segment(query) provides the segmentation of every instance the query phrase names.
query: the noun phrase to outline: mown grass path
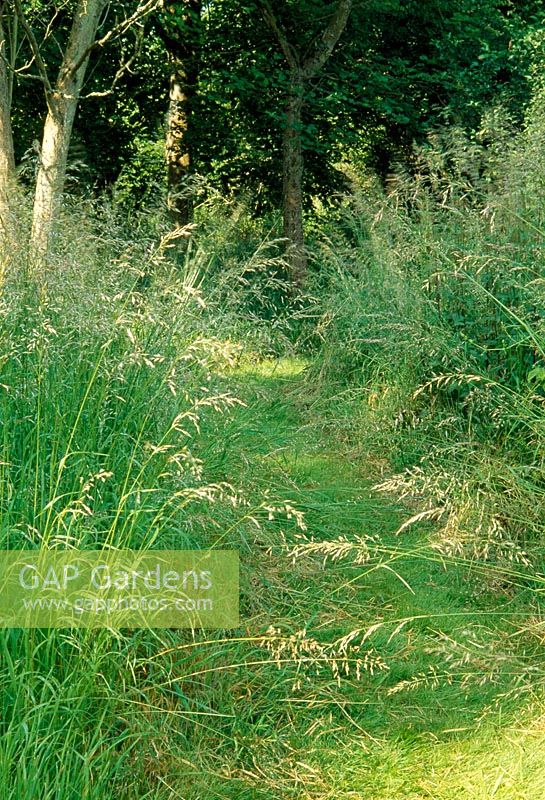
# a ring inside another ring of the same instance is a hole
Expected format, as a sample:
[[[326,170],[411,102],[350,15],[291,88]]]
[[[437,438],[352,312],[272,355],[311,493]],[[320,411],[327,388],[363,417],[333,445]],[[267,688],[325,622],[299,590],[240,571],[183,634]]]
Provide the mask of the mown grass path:
[[[542,755],[545,744],[545,709],[538,695],[541,680],[539,638],[519,629],[539,612],[535,592],[477,564],[448,561],[429,545],[429,527],[395,535],[408,510],[372,489],[376,461],[340,439],[330,418],[311,399],[301,363],[287,361],[237,369],[228,379],[231,389],[246,402],[221,429],[222,445],[216,449],[216,472],[257,495],[268,492],[272,502],[287,501],[304,513],[309,541],[354,544],[343,557],[324,560],[324,554],[304,555],[292,565],[281,537],[293,546],[299,540],[295,523],[276,518],[266,524],[254,542],[243,538],[241,549],[243,565],[255,590],[244,605],[244,622],[249,633],[264,631],[270,624],[290,635],[305,629],[306,636],[327,646],[354,632],[354,642],[384,661],[387,669],[365,670],[357,681],[354,668],[338,682],[331,668],[284,664],[254,678],[247,676],[247,704],[231,707],[235,720],[229,733],[236,745],[228,760],[229,782],[222,782],[221,797],[274,798],[284,797],[364,800],[484,798],[544,798],[545,778]],[[356,564],[358,543],[369,537],[374,544],[368,562]]]

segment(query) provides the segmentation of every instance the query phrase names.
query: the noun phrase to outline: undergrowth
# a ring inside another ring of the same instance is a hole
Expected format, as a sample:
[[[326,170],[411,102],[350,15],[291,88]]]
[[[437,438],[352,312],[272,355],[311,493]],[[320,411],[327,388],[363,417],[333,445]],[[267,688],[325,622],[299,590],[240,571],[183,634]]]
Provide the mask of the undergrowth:
[[[252,363],[289,342],[283,327],[302,307],[281,277],[283,263],[277,243],[263,235],[253,250],[234,254],[222,233],[226,212],[204,219],[200,230],[169,231],[160,220],[146,220],[136,237],[109,207],[90,205],[67,209],[47,267],[37,273],[23,241],[4,252],[0,306],[0,549],[142,550],[232,548],[241,552],[241,628],[235,631],[10,629],[0,633],[0,782],[3,797],[25,800],[172,797],[185,761],[196,764],[196,773],[183,769],[184,792],[198,798],[215,773],[213,741],[222,763],[221,774],[231,767],[240,777],[252,758],[245,744],[230,767],[227,757],[242,730],[259,718],[264,728],[286,725],[286,709],[260,695],[262,685],[281,696],[287,687],[301,686],[316,695],[336,693],[344,680],[357,682],[384,663],[370,645],[347,642],[345,631],[334,635],[306,630],[307,603],[297,595],[298,571],[289,567],[288,544],[306,525],[288,490],[255,475],[260,456],[243,445],[233,420],[242,421],[245,434],[252,430],[252,414],[226,374],[242,362]],[[254,458],[252,475],[240,468]]]
[[[539,123],[517,139],[492,118],[476,138],[438,132],[416,155],[412,173],[399,169],[387,192],[370,181],[347,200],[334,221],[314,231],[313,272],[305,295],[292,289],[274,219],[269,227],[251,216],[245,206],[210,195],[197,209],[194,225],[172,232],[159,213],[131,217],[129,225],[107,202],[68,205],[47,269],[36,274],[23,241],[2,255],[0,310],[0,548],[119,549],[234,548],[241,554],[241,626],[236,631],[128,630],[7,630],[0,634],[0,783],[7,799],[200,798],[420,797],[422,785],[438,797],[450,797],[448,755],[425,756],[446,774],[440,790],[428,774],[417,786],[402,766],[427,738],[465,753],[475,747],[455,737],[542,706],[544,465],[545,331],[543,327],[545,199],[539,180],[530,180],[543,138]]]
[[[329,229],[317,252],[316,295],[321,297],[321,313],[312,335],[320,354],[310,374],[310,383],[329,396],[329,412],[349,440],[364,442],[363,450],[381,450],[385,457],[382,466],[387,478],[377,488],[418,501],[413,520],[433,519],[441,526],[435,542],[447,554],[528,563],[534,556],[539,563],[542,545],[544,466],[545,331],[543,311],[545,296],[545,197],[538,179],[543,128],[535,114],[524,133],[514,136],[492,113],[474,138],[453,128],[430,136],[429,143],[416,151],[412,173],[400,168],[385,192],[372,184],[348,200],[336,226]]]

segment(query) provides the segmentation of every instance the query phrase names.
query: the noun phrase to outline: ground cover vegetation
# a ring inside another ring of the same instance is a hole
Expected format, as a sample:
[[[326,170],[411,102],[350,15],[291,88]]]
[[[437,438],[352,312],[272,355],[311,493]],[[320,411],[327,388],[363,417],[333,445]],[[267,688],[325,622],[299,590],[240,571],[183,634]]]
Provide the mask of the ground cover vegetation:
[[[0,4],[0,549],[236,549],[240,555],[240,628],[233,630],[0,629],[0,798],[19,800],[271,798],[306,799],[542,798],[543,790],[545,519],[545,11],[541,2],[249,0],[243,3],[3,0]]]

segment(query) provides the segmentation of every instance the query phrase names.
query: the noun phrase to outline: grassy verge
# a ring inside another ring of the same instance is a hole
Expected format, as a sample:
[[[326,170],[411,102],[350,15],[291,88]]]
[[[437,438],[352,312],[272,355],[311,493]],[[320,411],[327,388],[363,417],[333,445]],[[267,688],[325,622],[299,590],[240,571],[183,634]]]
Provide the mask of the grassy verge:
[[[372,490],[373,473],[359,452],[356,457],[331,437],[329,419],[309,409],[300,364],[286,361],[241,369],[229,378],[230,387],[247,401],[224,428],[225,456],[221,466],[249,491],[272,492],[271,500],[286,499],[305,514],[305,536],[281,519],[263,524],[242,558],[249,575],[245,628],[248,635],[260,635],[270,624],[292,640],[292,649],[269,650],[278,665],[249,653],[247,644],[238,644],[206,696],[214,711],[229,721],[200,736],[189,759],[200,767],[188,776],[177,752],[164,778],[182,797],[315,798],[371,798],[539,797],[540,778],[524,774],[536,762],[541,745],[540,642],[526,631],[529,617],[540,618],[539,595],[521,585],[523,576],[493,570],[487,565],[442,557],[433,547],[432,529],[425,525],[400,536],[395,534],[407,510]],[[295,548],[299,554],[294,563],[286,555]]]
[[[392,215],[392,225],[343,250],[342,241],[328,253],[338,269],[321,306],[309,297],[292,300],[284,291],[275,243],[264,243],[243,257],[212,227],[172,261],[170,233],[127,242],[103,221],[71,250],[69,237],[41,280],[29,280],[24,259],[5,268],[0,306],[0,548],[231,547],[241,552],[241,628],[235,631],[20,631],[0,633],[0,782],[7,800],[100,800],[113,794],[127,800],[185,798],[421,798],[541,796],[539,774],[526,775],[539,758],[543,687],[540,540],[543,411],[536,351],[540,333],[523,316],[506,327],[502,305],[492,327],[483,314],[499,307],[480,286],[466,299],[457,269],[436,276],[431,258],[409,282],[405,250],[397,251],[386,242],[395,221],[408,239],[413,260],[445,243],[445,271],[461,242],[459,237],[447,243],[435,217],[422,250],[422,215]],[[309,360],[250,358],[248,351],[286,352],[296,329],[308,335]],[[468,339],[448,303],[452,293],[474,329]],[[487,225],[469,261],[482,278],[479,248],[489,247]],[[514,383],[501,358],[502,346],[520,370]],[[534,281],[528,319],[534,314],[542,284]],[[470,355],[476,372],[453,374]],[[491,329],[495,338],[479,350],[477,337]],[[481,215],[467,210],[466,225],[481,225]],[[390,480],[391,465],[407,471]]]

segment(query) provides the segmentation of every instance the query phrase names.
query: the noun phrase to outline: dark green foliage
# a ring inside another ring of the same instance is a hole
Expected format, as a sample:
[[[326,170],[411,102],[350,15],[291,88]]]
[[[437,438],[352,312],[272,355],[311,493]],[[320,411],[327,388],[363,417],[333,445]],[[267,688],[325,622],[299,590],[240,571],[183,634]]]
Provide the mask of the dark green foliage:
[[[409,160],[413,141],[424,141],[429,131],[448,119],[469,131],[477,131],[485,109],[502,104],[519,125],[533,88],[541,81],[543,59],[539,4],[468,0],[419,2],[390,0],[386,2],[356,3],[343,38],[324,71],[309,88],[304,115],[303,140],[307,196],[327,196],[347,189],[346,169],[337,170],[338,164],[352,164],[360,173],[371,166],[384,178],[397,160]],[[254,2],[238,4],[230,0],[220,0],[206,7],[198,34],[203,44],[193,146],[196,168],[225,193],[247,188],[256,193],[256,210],[279,205],[281,142],[288,75],[284,57]],[[172,3],[147,22],[144,30],[132,30],[93,55],[84,92],[101,95],[81,102],[76,127],[95,186],[111,185],[131,158],[135,142],[157,141],[162,134],[167,107],[168,65],[162,37],[183,41],[195,32],[187,23],[184,3]],[[311,44],[332,5],[319,0],[307,0],[303,3],[275,2],[275,14],[303,52]],[[14,120],[18,161],[39,135],[39,114],[28,115],[26,107],[46,111],[40,84],[18,77],[15,95]],[[49,16],[39,3],[31,18],[38,38],[43,35]],[[53,75],[58,68],[59,53],[49,36],[44,49]],[[63,38],[69,18],[65,8],[56,21],[56,36]],[[108,93],[120,65],[134,56],[129,69],[123,73],[112,92]],[[128,3],[118,2],[111,12],[118,19],[128,11]],[[19,61],[29,57],[24,41]]]
[[[144,138],[134,138],[132,145],[131,154],[125,162],[113,186],[113,199],[124,211],[128,213],[144,206],[150,209],[154,206],[160,205],[164,200],[164,187],[165,165],[164,146],[163,142],[154,142]]]
[[[527,52],[512,47],[513,36],[520,40],[532,22],[531,8],[504,8],[493,0],[478,4],[470,0],[401,3],[395,2],[356,4],[340,47],[335,51],[324,74],[310,88],[306,102],[303,141],[307,171],[307,193],[324,196],[347,185],[334,166],[341,161],[354,160],[362,167],[373,166],[384,176],[395,158],[409,158],[411,143],[424,140],[429,130],[449,117],[469,130],[476,130],[485,108],[503,102],[520,119],[529,97]],[[224,189],[264,185],[271,200],[276,203],[280,188],[279,160],[288,74],[285,60],[255,5],[232,7],[230,0],[223,0],[209,8],[204,35],[210,46],[205,48],[201,76],[201,101],[202,137],[196,142],[203,171],[217,177]],[[311,3],[276,3],[275,10],[287,31],[304,51],[303,31],[309,45],[325,11],[323,4]]]

